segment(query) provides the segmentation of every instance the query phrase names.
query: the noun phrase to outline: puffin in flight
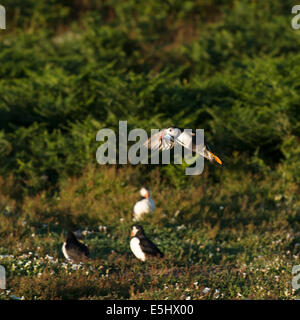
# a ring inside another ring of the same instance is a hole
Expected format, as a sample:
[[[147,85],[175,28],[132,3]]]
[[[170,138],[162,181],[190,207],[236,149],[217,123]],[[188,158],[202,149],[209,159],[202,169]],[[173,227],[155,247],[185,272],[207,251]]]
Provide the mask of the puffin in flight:
[[[89,257],[89,250],[87,246],[82,243],[78,241],[76,237],[72,231],[68,231],[66,242],[64,242],[62,247],[62,251],[66,259],[73,262],[82,262],[88,259]]]
[[[200,150],[197,150],[196,137],[196,132],[192,130],[185,130],[181,128],[173,127],[173,126],[166,129],[161,130],[150,137],[144,144],[144,146],[153,150],[167,150],[173,148],[175,143],[177,143],[190,150],[204,157],[211,161],[214,161],[221,165],[222,165],[221,159],[211,152],[211,151],[207,144],[205,144],[202,146],[198,145],[198,149],[200,146]]]
[[[142,199],[135,203],[133,210],[133,219],[134,221],[138,221],[142,219],[146,213],[147,214],[148,214],[154,211],[155,207],[155,203],[154,202],[151,198],[150,196],[150,192],[149,188],[145,187],[142,187],[140,190],[140,194],[142,197]]]
[[[145,261],[150,257],[161,257],[165,256],[163,254],[152,241],[147,238],[145,234],[142,226],[136,225],[138,226],[133,226],[131,233],[131,235],[130,246],[131,250],[136,257],[138,259],[144,262]]]

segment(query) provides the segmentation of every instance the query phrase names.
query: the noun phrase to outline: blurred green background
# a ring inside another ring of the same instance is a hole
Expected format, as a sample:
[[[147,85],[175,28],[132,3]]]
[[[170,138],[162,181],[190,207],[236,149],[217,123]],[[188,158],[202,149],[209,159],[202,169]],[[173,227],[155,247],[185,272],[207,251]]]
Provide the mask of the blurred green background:
[[[231,167],[233,157],[243,157],[252,163],[252,169],[274,168],[280,164],[284,167],[287,180],[299,183],[299,145],[300,33],[291,28],[293,1],[225,1],[217,0],[179,1],[175,0],[155,1],[97,1],[93,0],[61,1],[10,0],[2,2],[7,11],[7,29],[0,32],[0,148],[1,152],[0,174],[4,176],[10,173],[23,180],[31,180],[31,187],[35,191],[45,188],[42,176],[47,175],[54,185],[58,179],[78,173],[89,163],[95,163],[96,142],[95,137],[98,130],[106,127],[117,128],[119,120],[127,120],[130,128],[161,128],[172,124],[188,128],[203,128],[214,149],[224,160],[225,168]]]

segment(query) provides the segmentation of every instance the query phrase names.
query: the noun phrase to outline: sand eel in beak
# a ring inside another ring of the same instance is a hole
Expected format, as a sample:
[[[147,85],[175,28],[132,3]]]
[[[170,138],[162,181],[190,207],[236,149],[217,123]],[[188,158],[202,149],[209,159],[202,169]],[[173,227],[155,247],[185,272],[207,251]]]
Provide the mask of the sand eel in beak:
[[[149,188],[145,187],[144,187],[140,189],[140,193],[142,197],[142,199],[135,204],[133,210],[133,219],[134,221],[138,221],[142,219],[145,215],[150,213],[154,211],[155,207],[154,201],[152,200],[150,196],[150,192]]]
[[[173,127],[169,127],[168,129],[164,129],[153,135],[145,142],[144,146],[145,146],[153,150],[163,150],[161,151],[167,150],[173,148],[175,143],[177,143],[190,150],[198,154],[211,161],[214,161],[221,165],[223,164],[219,157],[212,153],[210,149],[207,144],[204,144],[203,148],[196,152],[196,135],[195,131],[188,132],[184,132],[184,129]]]
[[[67,238],[62,247],[62,251],[66,259],[76,263],[78,262],[82,262],[88,259],[89,257],[89,250],[87,246],[77,240],[77,239],[73,232],[69,231],[67,237]]]
[[[157,248],[155,244],[150,241],[146,236],[145,234],[142,226],[133,226],[133,228],[131,234],[130,247],[133,253],[136,257],[138,259],[142,261],[146,261],[149,257],[163,257],[163,253]]]

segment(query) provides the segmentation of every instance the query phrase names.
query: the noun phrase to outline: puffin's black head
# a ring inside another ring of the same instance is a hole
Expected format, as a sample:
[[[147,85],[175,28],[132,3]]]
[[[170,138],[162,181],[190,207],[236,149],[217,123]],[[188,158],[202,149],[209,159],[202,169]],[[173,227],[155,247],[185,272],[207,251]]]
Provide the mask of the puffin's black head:
[[[73,232],[69,230],[67,234],[67,241],[75,242],[79,242],[78,241],[76,237]]]
[[[131,233],[131,237],[135,237],[135,236],[139,237],[140,236],[144,236],[145,234],[144,235],[144,230],[142,226],[136,225],[138,226],[133,226]]]

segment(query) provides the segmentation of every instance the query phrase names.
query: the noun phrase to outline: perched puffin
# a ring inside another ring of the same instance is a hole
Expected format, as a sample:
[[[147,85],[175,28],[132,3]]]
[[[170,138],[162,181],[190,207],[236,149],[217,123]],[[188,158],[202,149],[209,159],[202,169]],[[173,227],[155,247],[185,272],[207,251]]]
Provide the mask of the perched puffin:
[[[64,242],[62,247],[62,251],[64,255],[67,260],[71,260],[73,262],[82,262],[89,258],[89,250],[87,246],[77,240],[77,239],[73,232],[69,231],[68,232],[66,242]]]
[[[152,200],[150,196],[150,192],[149,188],[145,187],[143,187],[140,189],[140,193],[142,197],[142,200],[140,200],[134,205],[133,212],[133,219],[134,221],[138,221],[142,219],[146,213],[147,214],[148,214],[154,211],[155,207],[154,201]]]
[[[130,247],[134,255],[140,260],[145,261],[151,256],[156,256],[163,257],[163,253],[157,248],[155,244],[150,241],[146,236],[145,234],[142,226],[133,226],[131,233]]]
[[[169,128],[161,130],[150,137],[144,144],[145,147],[155,150],[155,149],[162,150],[168,150],[173,148],[175,143],[177,143],[190,150],[204,157],[211,161],[214,161],[221,165],[222,165],[221,159],[214,154],[212,152],[206,143],[197,151],[196,136],[196,132],[192,130],[189,132],[183,130],[185,129],[174,127],[169,127]]]

